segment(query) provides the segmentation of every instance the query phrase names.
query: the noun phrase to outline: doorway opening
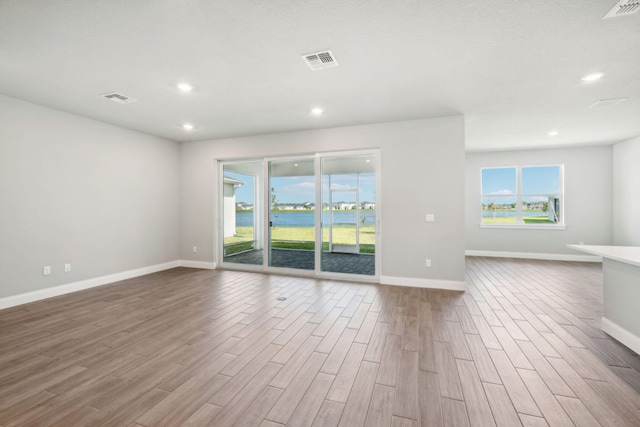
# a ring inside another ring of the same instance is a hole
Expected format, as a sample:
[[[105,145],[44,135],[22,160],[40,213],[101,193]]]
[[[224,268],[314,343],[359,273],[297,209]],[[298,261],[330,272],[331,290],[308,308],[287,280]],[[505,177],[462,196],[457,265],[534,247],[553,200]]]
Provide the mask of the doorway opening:
[[[223,239],[219,239],[220,254],[219,261],[222,267],[263,271],[296,271],[303,275],[331,276],[352,275],[374,278],[379,276],[380,255],[379,244],[379,194],[378,153],[372,149],[365,152],[338,153],[319,153],[314,155],[282,158],[267,158],[244,161],[221,161],[222,199],[220,203],[221,227],[219,235],[223,235]]]

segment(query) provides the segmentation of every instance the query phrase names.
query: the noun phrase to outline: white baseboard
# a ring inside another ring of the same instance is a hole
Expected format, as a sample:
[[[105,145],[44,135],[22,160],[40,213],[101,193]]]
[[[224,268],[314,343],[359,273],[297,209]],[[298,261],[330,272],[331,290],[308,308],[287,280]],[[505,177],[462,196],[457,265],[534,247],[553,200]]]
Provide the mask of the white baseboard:
[[[602,258],[597,256],[585,255],[559,254],[536,253],[516,252],[490,251],[469,250],[465,250],[465,256],[473,256],[490,257],[509,258],[531,259],[542,260],[569,261],[586,262],[602,262]]]
[[[385,276],[381,276],[380,281],[381,284],[398,286],[402,286],[422,288],[441,289],[445,290],[466,291],[466,283],[463,281],[439,280],[435,279],[422,279],[401,277]]]
[[[640,337],[634,334],[622,327],[608,319],[603,317],[601,321],[601,329],[606,333],[620,342],[638,354],[640,354]]]
[[[181,267],[193,268],[204,269],[216,269],[216,263],[214,262],[195,261],[187,260],[180,260],[179,262]]]
[[[178,267],[209,269],[216,269],[216,262],[210,262],[183,260],[176,260],[170,262],[107,275],[71,283],[11,296],[0,298],[0,309],[8,308],[70,293],[112,283]],[[456,281],[385,276],[381,276],[380,283],[390,285],[450,290],[465,291],[466,287],[465,281]]]
[[[180,261],[169,262],[122,272],[84,280],[16,295],[0,298],[0,309],[7,308],[62,295],[70,293],[116,282],[174,268],[180,266]]]

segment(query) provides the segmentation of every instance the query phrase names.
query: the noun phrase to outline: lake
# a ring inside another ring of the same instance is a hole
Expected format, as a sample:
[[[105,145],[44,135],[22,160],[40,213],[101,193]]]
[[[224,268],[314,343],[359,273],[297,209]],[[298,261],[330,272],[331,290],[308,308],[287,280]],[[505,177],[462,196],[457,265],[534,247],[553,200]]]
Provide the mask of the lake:
[[[315,211],[280,211],[273,215],[272,220],[275,226],[292,227],[312,227],[315,223]],[[356,211],[334,211],[333,216],[334,225],[354,225],[356,220]],[[253,226],[253,212],[249,211],[236,211],[236,226]],[[375,211],[369,210],[360,211],[360,219],[365,218],[363,225],[374,225],[375,221]],[[327,224],[329,221],[329,212],[323,212],[323,223]]]
[[[537,211],[523,211],[523,217],[548,217],[549,212]],[[495,218],[513,217],[517,216],[515,211],[509,211],[495,210]],[[494,218],[494,212],[492,211],[482,210],[482,218]]]

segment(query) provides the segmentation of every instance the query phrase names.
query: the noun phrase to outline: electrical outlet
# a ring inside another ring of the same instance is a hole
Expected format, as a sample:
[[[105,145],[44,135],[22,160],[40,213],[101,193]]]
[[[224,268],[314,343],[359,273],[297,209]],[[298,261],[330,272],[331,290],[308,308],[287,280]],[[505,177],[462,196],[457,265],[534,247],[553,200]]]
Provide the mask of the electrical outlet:
[[[43,275],[45,275],[46,276],[51,274],[51,267],[49,266],[44,266],[43,269]]]
[[[433,214],[426,214],[425,219],[426,222],[434,222],[435,220],[435,215]]]
[[[70,263],[66,263],[64,266],[64,272],[66,273],[71,272],[71,265]]]
[[[197,246],[193,246],[193,251],[194,253],[197,252]]]
[[[431,259],[426,259],[425,266],[425,267],[430,268],[431,266]]]

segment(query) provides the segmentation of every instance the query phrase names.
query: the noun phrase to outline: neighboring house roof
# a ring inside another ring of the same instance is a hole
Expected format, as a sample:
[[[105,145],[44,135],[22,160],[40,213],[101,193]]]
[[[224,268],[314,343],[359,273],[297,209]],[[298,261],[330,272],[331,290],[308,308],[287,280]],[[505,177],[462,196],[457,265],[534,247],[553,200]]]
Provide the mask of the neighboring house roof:
[[[226,176],[224,176],[224,183],[227,184],[239,185],[244,185],[245,183],[245,182]]]

